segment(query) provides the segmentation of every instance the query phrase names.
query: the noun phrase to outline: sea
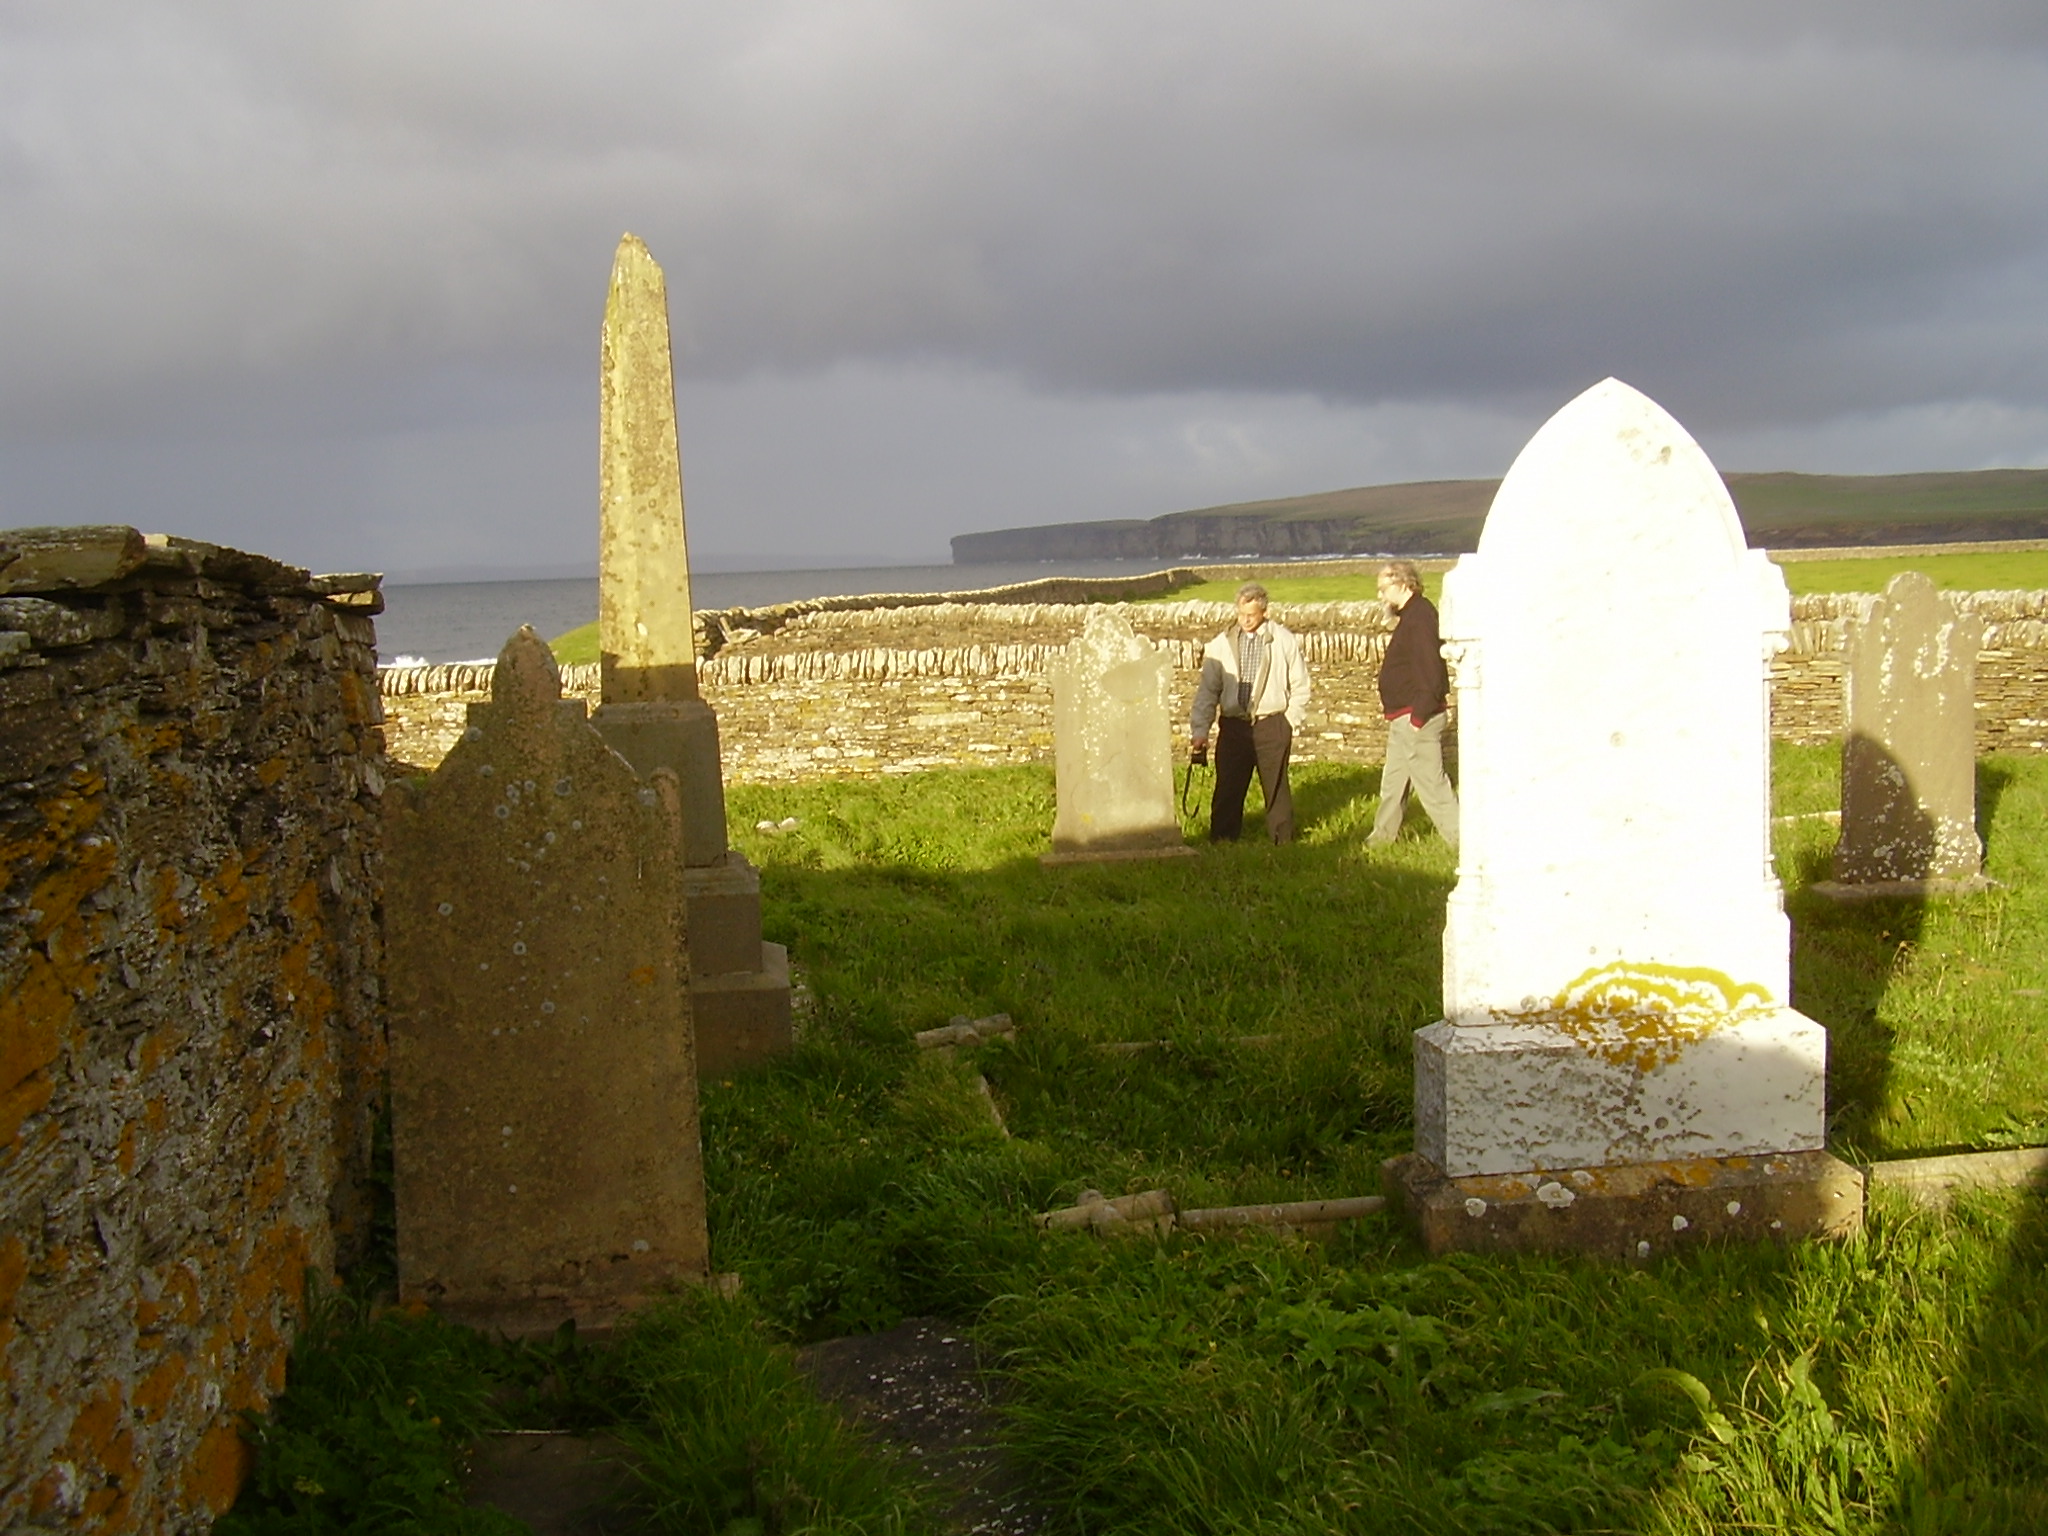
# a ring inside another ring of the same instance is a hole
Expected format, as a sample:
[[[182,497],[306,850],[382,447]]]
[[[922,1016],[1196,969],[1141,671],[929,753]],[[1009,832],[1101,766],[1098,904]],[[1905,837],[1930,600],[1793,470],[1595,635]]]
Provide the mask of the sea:
[[[551,639],[598,618],[598,583],[592,578],[385,585],[385,610],[376,620],[380,660],[387,665],[493,660],[507,639],[524,623]],[[691,598],[697,610],[761,606],[816,597],[862,594],[972,591],[1061,576],[1108,576],[1142,574],[1172,563],[1155,561],[1086,560],[1006,564],[905,566],[811,570],[692,573]]]

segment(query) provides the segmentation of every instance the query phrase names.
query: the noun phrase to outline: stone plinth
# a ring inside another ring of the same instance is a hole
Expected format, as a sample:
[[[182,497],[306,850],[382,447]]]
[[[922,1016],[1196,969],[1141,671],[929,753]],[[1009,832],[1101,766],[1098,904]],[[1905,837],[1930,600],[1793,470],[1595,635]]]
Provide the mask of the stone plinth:
[[[1731,499],[1706,456],[1669,414],[1628,386],[1609,379],[1568,404],[1532,438],[1501,485],[1478,547],[1446,576],[1441,621],[1457,684],[1464,839],[1444,936],[1444,1020],[1417,1037],[1417,1152],[1448,1178],[1811,1151],[1824,1145],[1824,1031],[1788,1007],[1789,931],[1770,859],[1768,664],[1787,636],[1790,603],[1782,576],[1760,551],[1747,550]]]
[[[1186,848],[1174,798],[1172,730],[1169,717],[1173,658],[1135,634],[1128,621],[1103,606],[1091,608],[1084,631],[1049,669],[1053,700],[1057,809],[1052,839],[1056,856],[1146,850],[1181,851]]]
[[[790,973],[786,947],[761,941],[752,968],[692,978],[689,985],[700,1074],[707,1078],[722,1077],[790,1053],[794,1045]]]
[[[1981,848],[1975,825],[1975,671],[1985,632],[1981,617],[1955,609],[1922,573],[1906,572],[1895,577],[1864,619],[1852,625],[1846,642],[1845,709],[1847,730],[1842,757],[1842,834],[1833,859],[1834,882],[1820,887],[1827,894],[1910,894],[1981,887]]]
[[[1822,1151],[1751,1157],[1678,1160],[1451,1179],[1417,1154],[1396,1158],[1382,1166],[1383,1183],[1406,1207],[1429,1252],[1572,1252],[1640,1263],[1708,1242],[1846,1237],[1860,1228],[1863,1211],[1863,1179],[1858,1170]]]
[[[1416,1034],[1417,1151],[1451,1176],[1607,1165],[1675,1158],[1817,1150],[1823,1145],[1825,1033],[1813,1020],[1787,1008],[1678,1021],[1649,1014],[1628,1020],[1561,1019],[1462,1028],[1442,1021]]]
[[[683,859],[689,867],[715,867],[722,863],[728,852],[718,726],[714,711],[701,700],[617,703],[607,698],[592,714],[591,721],[614,751],[626,759],[643,778],[662,768],[676,774],[682,795]]]
[[[581,701],[562,701],[552,655],[529,628],[510,641],[495,671],[493,703],[474,709],[470,728],[425,785],[387,796],[386,884],[395,1180],[400,1293],[468,1324],[520,1333],[549,1331],[566,1319],[603,1326],[671,1280],[703,1278],[708,1256],[681,891],[680,816],[674,775],[660,771],[644,784],[584,719]]]

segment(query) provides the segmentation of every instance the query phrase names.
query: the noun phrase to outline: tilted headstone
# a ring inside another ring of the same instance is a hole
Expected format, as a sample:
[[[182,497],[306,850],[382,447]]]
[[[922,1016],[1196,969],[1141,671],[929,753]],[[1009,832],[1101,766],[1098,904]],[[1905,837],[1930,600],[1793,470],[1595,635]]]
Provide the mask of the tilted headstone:
[[[1460,1176],[1819,1149],[1824,1139],[1824,1031],[1788,1007],[1789,931],[1771,861],[1767,661],[1786,639],[1790,605],[1783,578],[1762,552],[1747,549],[1734,507],[1712,464],[1674,419],[1642,394],[1611,378],[1562,408],[1527,444],[1498,491],[1476,549],[1445,578],[1441,623],[1458,684],[1463,836],[1444,940],[1444,1020],[1417,1035],[1417,1150],[1446,1175]]]
[[[588,724],[581,701],[563,700],[553,654],[529,628],[507,643],[494,674],[492,703],[471,708],[469,729],[430,778],[387,793],[385,890],[400,1297],[424,1302],[467,1324],[521,1333],[606,1322],[672,1280],[706,1275],[708,1250],[681,897],[680,814],[673,774],[643,782]]]
[[[1957,610],[1922,573],[1896,575],[1865,617],[1853,623],[1847,645],[1845,692],[1847,734],[1842,751],[1841,837],[1834,856],[1832,894],[1858,894],[1857,889],[1959,889],[1981,884],[1982,849],[1975,826],[1975,668],[1984,637],[1981,617]]]
[[[1174,799],[1169,656],[1135,633],[1126,619],[1099,605],[1091,608],[1083,631],[1049,669],[1053,698],[1057,809],[1052,842],[1057,855],[1152,852],[1169,853],[1186,849]]]
[[[591,719],[608,743],[644,776],[667,768],[679,782],[683,822],[683,890],[691,938],[688,966],[700,1070],[709,1077],[788,1051],[793,1043],[788,957],[784,946],[763,942],[759,874],[727,842],[717,719],[698,686],[665,279],[643,242],[628,233],[617,248],[605,315],[601,353],[600,472],[600,605],[601,703]]]

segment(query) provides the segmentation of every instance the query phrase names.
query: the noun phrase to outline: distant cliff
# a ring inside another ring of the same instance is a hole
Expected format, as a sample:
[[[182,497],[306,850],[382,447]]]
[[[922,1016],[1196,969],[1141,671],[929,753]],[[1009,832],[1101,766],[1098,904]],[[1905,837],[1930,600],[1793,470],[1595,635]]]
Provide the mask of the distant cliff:
[[[1455,480],[1366,487],[1165,514],[1158,518],[1045,525],[959,535],[950,540],[956,565],[1085,558],[1203,560],[1389,553],[1462,553],[1473,548],[1499,480]],[[1883,476],[1827,476],[1784,473],[1730,474],[1725,477],[1751,540],[1786,547],[2048,537],[2048,470],[1989,470]]]

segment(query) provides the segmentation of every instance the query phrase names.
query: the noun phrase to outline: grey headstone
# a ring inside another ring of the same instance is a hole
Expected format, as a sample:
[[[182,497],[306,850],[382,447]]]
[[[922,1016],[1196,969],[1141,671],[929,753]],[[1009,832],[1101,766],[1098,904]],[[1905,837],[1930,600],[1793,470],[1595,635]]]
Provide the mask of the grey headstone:
[[[662,771],[644,784],[584,719],[580,701],[563,701],[554,657],[531,629],[521,629],[498,658],[491,704],[472,709],[470,728],[432,776],[387,796],[386,906],[391,1017],[394,1151],[401,1294],[470,1324],[520,1333],[607,1322],[670,1280],[705,1276],[708,1254],[681,898],[680,820],[674,775]]]
[[[1975,668],[1984,633],[1981,617],[1957,610],[1920,572],[1895,576],[1866,618],[1853,625],[1846,646],[1846,731],[1842,762],[1842,830],[1832,869],[1837,883],[1856,885],[1902,882],[1970,882],[1980,874],[1982,850],[1975,828]]]
[[[1171,658],[1134,633],[1127,620],[1098,605],[1091,609],[1083,632],[1051,668],[1058,809],[1052,838],[1056,854],[1184,847],[1173,790],[1173,739],[1169,722]]]

